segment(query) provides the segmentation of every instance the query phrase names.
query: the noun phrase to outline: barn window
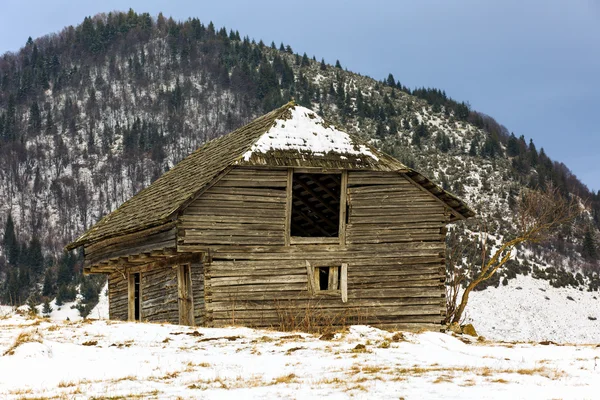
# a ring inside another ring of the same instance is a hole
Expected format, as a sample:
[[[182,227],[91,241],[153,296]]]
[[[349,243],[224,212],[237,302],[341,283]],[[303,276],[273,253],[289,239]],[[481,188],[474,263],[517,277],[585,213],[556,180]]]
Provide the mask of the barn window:
[[[290,233],[291,237],[338,237],[340,225],[340,204],[342,181],[342,174],[327,174],[293,173],[292,180],[292,203]]]
[[[317,289],[320,291],[331,290],[339,290],[340,272],[341,266],[334,266],[332,267],[316,267],[315,270],[316,279],[318,283]]]
[[[314,266],[307,261],[308,288],[311,293],[315,295],[323,295],[340,296],[343,302],[347,302],[347,264],[320,266]]]

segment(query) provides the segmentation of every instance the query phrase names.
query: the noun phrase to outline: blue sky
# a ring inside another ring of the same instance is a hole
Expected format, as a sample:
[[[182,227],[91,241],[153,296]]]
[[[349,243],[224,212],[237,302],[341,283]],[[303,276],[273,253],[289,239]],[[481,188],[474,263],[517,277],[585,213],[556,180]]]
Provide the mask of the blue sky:
[[[81,22],[85,16],[107,11],[132,9],[156,15],[160,11],[177,19],[197,17],[204,22],[213,21],[215,25],[239,30],[241,34],[271,42],[290,44],[295,51],[332,62],[339,58],[344,68],[380,79],[390,72],[406,86],[438,87],[459,101],[468,101],[474,109],[490,115],[516,134],[533,138],[538,148],[542,147],[555,160],[563,162],[591,189],[600,189],[600,0],[506,0],[482,1],[478,0],[328,1],[192,1],[74,1],[4,0],[0,17],[0,53],[19,50],[29,36],[37,37]]]

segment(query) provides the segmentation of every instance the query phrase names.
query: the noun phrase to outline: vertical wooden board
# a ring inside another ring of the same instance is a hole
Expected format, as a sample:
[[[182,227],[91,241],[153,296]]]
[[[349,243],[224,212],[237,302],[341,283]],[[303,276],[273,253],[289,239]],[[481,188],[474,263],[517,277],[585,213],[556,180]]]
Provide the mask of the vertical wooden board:
[[[185,279],[184,272],[184,265],[178,265],[176,269],[177,271],[177,284],[178,300],[178,304],[179,324],[182,325],[187,324],[186,307]]]
[[[119,320],[126,321],[128,318],[128,281],[121,272],[114,272],[109,275],[108,283],[109,297],[109,318],[113,320]]]
[[[204,268],[201,262],[191,263],[191,273],[192,287],[194,318],[196,325],[200,326],[204,326],[204,309],[205,305],[204,300]]]
[[[291,231],[292,206],[292,201],[293,195],[292,191],[293,187],[293,168],[288,168],[287,173],[286,201],[285,228],[284,226],[285,232],[285,245],[288,246],[290,245]]]
[[[135,310],[135,294],[134,279],[134,275],[130,273],[127,275],[128,281],[128,302],[127,300],[128,308],[128,316],[127,320],[129,321],[133,321],[135,320],[134,316]]]
[[[328,290],[338,290],[339,275],[339,268],[336,266],[333,266],[329,267],[329,275]]]
[[[348,264],[346,263],[342,263],[341,266],[340,271],[341,276],[340,278],[341,294],[342,302],[347,304],[348,296],[347,284],[348,278]]]
[[[143,301],[141,310],[145,320],[153,322],[167,322],[176,324],[179,322],[178,313],[177,271],[170,266],[166,266],[145,272],[142,281]]]
[[[312,294],[316,293],[318,286],[315,286],[318,284],[315,280],[314,268],[311,266],[310,262],[306,261],[307,276],[309,292]]]
[[[345,246],[346,242],[346,229],[347,207],[347,201],[348,179],[348,170],[343,170],[341,177],[340,200],[340,210],[339,227],[339,231],[340,245]]]

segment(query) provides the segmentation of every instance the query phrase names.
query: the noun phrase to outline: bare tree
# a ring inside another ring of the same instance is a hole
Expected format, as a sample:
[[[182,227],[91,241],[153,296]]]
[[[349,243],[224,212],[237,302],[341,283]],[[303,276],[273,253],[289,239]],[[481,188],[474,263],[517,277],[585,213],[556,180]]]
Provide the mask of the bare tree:
[[[476,235],[481,248],[481,266],[464,290],[458,304],[460,288],[466,277],[466,273],[461,273],[458,269],[464,249],[464,244],[459,244],[450,251],[448,256],[451,276],[450,283],[447,291],[448,297],[447,315],[446,320],[451,323],[460,323],[462,317],[468,302],[470,293],[481,283],[489,279],[504,265],[510,260],[516,247],[528,243],[540,243],[552,237],[560,227],[573,221],[584,210],[584,205],[575,197],[564,197],[556,188],[549,185],[545,190],[532,190],[524,189],[517,205],[517,213],[514,220],[516,229],[513,239],[508,238],[498,247],[490,248],[488,241],[489,235],[485,229]],[[467,267],[469,272],[473,270],[474,265],[470,263]]]

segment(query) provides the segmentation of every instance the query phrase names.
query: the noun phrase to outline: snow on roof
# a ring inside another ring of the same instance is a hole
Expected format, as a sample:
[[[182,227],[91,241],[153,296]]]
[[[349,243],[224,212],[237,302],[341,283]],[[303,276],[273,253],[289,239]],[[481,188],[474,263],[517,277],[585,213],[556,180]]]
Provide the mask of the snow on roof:
[[[347,133],[339,130],[334,126],[327,123],[319,116],[309,109],[297,105],[291,109],[291,117],[284,119],[277,119],[272,127],[257,140],[251,148],[243,156],[244,161],[248,161],[253,153],[265,153],[275,150],[293,150],[318,156],[322,156],[331,153],[355,155],[363,155],[378,161],[378,157],[365,145],[356,143]]]

